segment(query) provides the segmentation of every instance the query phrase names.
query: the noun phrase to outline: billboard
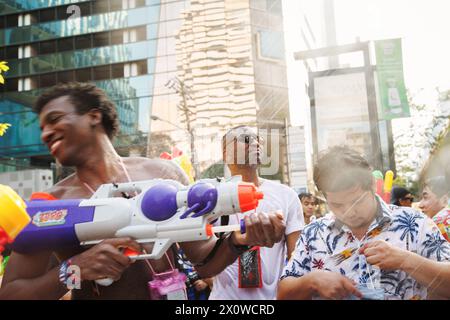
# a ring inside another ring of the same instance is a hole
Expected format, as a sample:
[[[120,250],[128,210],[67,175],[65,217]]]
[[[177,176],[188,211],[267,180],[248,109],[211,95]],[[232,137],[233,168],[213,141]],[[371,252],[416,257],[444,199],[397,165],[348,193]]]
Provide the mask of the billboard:
[[[368,109],[368,102],[365,75],[363,71],[351,73],[332,75],[330,76],[326,75],[313,78],[314,95],[315,103],[315,120],[317,143],[317,151],[321,151],[330,147],[338,145],[347,145],[367,156],[371,155],[371,134]]]
[[[381,104],[381,118],[388,120],[410,116],[410,112],[404,80],[402,57],[402,48],[401,39],[392,39],[388,40],[375,41],[375,48],[377,63],[377,74],[380,100]]]

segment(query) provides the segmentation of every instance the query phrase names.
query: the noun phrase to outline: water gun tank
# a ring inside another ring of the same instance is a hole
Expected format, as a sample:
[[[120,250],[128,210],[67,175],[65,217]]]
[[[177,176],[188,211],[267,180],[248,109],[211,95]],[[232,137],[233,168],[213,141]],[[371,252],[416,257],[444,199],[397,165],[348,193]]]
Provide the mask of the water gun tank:
[[[93,220],[94,212],[94,207],[80,207],[81,200],[48,200],[34,197],[33,200],[27,202],[27,212],[31,221],[17,237],[12,246],[13,250],[23,253],[34,252],[41,250],[53,250],[66,247],[75,247],[79,245],[79,241],[75,229],[75,225],[85,222],[89,222]]]

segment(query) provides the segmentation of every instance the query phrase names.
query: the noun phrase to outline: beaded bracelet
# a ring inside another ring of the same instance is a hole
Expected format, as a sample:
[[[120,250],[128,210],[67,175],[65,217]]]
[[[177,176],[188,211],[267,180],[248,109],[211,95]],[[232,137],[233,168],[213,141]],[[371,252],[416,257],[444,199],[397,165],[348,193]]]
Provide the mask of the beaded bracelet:
[[[67,286],[67,281],[69,276],[70,276],[67,271],[68,269],[71,265],[71,260],[66,260],[62,262],[59,271],[59,281],[65,286]]]

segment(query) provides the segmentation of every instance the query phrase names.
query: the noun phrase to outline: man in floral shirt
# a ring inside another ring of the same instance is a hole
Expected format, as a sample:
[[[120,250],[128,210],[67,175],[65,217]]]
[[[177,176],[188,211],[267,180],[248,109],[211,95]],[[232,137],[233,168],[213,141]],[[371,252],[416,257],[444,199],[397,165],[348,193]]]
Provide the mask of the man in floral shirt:
[[[440,230],[446,240],[450,242],[450,207],[447,207],[442,210],[437,214],[433,217],[433,220],[436,224]]]
[[[446,239],[450,242],[450,211],[448,207],[449,195],[449,187],[448,187],[444,176],[435,176],[426,180],[423,186],[422,197],[418,207],[435,222]]]
[[[392,206],[388,206],[374,192],[371,169],[367,161],[356,152],[346,147],[334,147],[321,156],[314,170],[314,179],[318,188],[325,196],[332,213],[310,224],[304,229],[288,264],[284,269],[278,291],[278,299],[309,299],[314,298],[337,299],[360,298],[371,299],[425,299],[431,293],[444,297],[450,297],[450,245],[442,236],[434,222],[424,214],[409,208]]]

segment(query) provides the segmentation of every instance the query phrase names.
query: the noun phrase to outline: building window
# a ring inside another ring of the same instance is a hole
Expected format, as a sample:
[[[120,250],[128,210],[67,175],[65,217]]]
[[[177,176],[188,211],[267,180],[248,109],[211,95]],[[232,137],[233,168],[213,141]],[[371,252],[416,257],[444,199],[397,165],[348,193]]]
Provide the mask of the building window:
[[[146,5],[146,1],[144,0],[122,0],[123,8],[124,9],[132,9],[145,6]]]
[[[30,12],[29,13],[31,17],[30,16],[30,21],[31,19],[30,24],[40,23],[39,19],[39,15],[40,11],[32,11]]]
[[[46,54],[55,53],[56,51],[56,42],[54,41],[45,41],[40,43],[39,52],[39,54]]]
[[[57,47],[58,52],[65,51],[69,51],[74,50],[74,38],[62,38],[57,40]]]
[[[93,68],[93,76],[94,80],[98,81],[99,80],[103,80],[110,79],[111,77],[111,73],[110,66],[108,65],[106,66],[101,66]]]
[[[5,90],[8,92],[17,92],[19,88],[18,82],[19,84],[19,79],[15,78],[10,78],[12,79],[8,79],[5,83]]]
[[[110,0],[110,11],[118,11],[122,10],[122,0]]]
[[[123,31],[121,30],[117,30],[119,31],[112,31],[111,34],[111,45],[115,45],[122,44],[123,42]]]
[[[123,9],[131,9],[136,8],[136,0],[122,0],[122,5]]]
[[[56,8],[57,12],[57,19],[60,20],[65,20],[72,14],[68,14],[67,11],[68,6],[60,6]]]
[[[109,12],[109,4],[107,0],[99,0],[101,1],[96,1],[92,3],[92,11],[94,14],[98,14],[105,13]]]
[[[124,71],[124,75],[125,77],[129,77],[136,76],[137,74],[137,65],[134,63],[127,63],[123,65]]]
[[[147,60],[136,61],[138,74],[139,75],[147,74],[148,73],[147,66]]]
[[[140,60],[142,61],[138,61],[124,64],[123,71],[124,69],[124,77],[133,77],[145,74],[147,74],[147,61],[145,60]]]
[[[26,26],[30,25],[32,23],[31,14],[20,14],[18,17],[18,25],[19,27]],[[35,22],[35,19],[33,19],[33,22]]]
[[[6,50],[6,59],[18,59],[19,55],[19,51],[17,46],[13,46],[15,47],[7,47]]]
[[[131,0],[129,1],[134,1],[136,3],[136,7],[141,7],[145,6],[146,2],[145,0]]]
[[[92,78],[91,71],[93,70],[90,68],[85,68],[83,69],[75,70],[75,80],[79,82],[87,82],[91,80]]]
[[[283,61],[284,59],[284,36],[282,32],[265,30],[261,30],[257,32],[256,37],[258,58],[264,60],[276,62]]]
[[[141,26],[136,28],[136,41],[145,41],[147,38],[147,26]]]
[[[20,59],[24,58],[28,58],[32,56],[36,53],[34,51],[32,55],[32,50],[32,46],[30,45],[27,45],[23,46],[19,46],[18,49],[18,58]]]
[[[50,87],[56,85],[57,81],[56,77],[56,73],[48,73],[50,74],[46,74],[40,75],[39,83],[39,87],[41,88]]]
[[[137,37],[137,33],[136,29],[128,29],[123,31],[123,42],[125,43],[136,42]]]
[[[281,0],[266,0],[266,5],[267,11],[273,14],[280,15],[282,14],[282,5]]]
[[[56,20],[56,8],[52,7],[54,8],[44,9],[46,10],[40,10],[39,15],[39,22],[47,22]]]
[[[110,33],[108,32],[104,32],[100,33],[97,33],[93,35],[93,42],[96,48],[97,47],[108,46],[110,43],[110,38],[109,40]]]
[[[35,43],[30,43],[31,51],[31,57],[37,56],[39,53],[39,48],[40,44],[37,42]]]
[[[18,25],[18,15],[16,14],[12,15],[10,15],[6,17],[6,23],[5,27],[7,28],[11,28],[19,26]]]
[[[74,73],[74,71],[72,70],[68,71],[65,71],[57,72],[57,82],[71,82],[75,80]]]
[[[79,50],[89,48],[93,47],[92,46],[92,36],[90,35],[81,35],[83,36],[79,36],[75,37],[75,49]]]
[[[28,77],[26,78],[22,78],[18,79],[18,90],[16,90],[20,92],[23,91],[27,91],[32,90],[37,88],[37,80],[35,77],[31,78],[32,77]]]
[[[123,78],[124,76],[124,69],[123,64],[116,64],[111,66],[112,72],[112,78],[114,79],[119,78]]]
[[[146,32],[146,26],[141,26],[143,27],[138,27],[136,28],[123,30],[123,43],[128,43],[142,41],[146,40],[147,37]]]

